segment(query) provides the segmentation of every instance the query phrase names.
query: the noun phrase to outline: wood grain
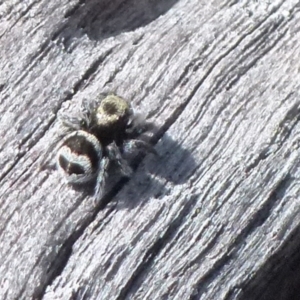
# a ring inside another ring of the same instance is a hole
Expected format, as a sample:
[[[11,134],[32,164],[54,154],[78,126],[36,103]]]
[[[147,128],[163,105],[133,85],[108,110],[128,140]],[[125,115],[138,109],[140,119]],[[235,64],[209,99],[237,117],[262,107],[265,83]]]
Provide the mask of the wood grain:
[[[0,3],[0,138],[0,299],[7,299],[206,299],[293,299],[299,294],[300,228],[299,142],[300,138],[299,113],[300,1],[248,1],[148,0],[32,1],[9,0]],[[97,202],[83,190],[76,190],[65,184],[56,170],[40,169],[43,152],[54,145],[55,138],[61,130],[58,120],[61,113],[77,114],[83,99],[94,99],[100,92],[114,92],[132,101],[133,105],[157,125],[151,139],[161,158],[146,154],[130,180],[112,181],[104,198]]]

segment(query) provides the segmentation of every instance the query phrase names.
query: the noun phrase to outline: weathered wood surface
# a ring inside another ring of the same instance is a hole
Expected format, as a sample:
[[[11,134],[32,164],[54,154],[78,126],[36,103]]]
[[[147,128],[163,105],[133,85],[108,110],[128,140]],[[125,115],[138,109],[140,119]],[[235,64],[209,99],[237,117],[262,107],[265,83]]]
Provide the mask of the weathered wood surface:
[[[299,120],[300,52],[300,1],[223,1],[176,0],[147,1],[97,0],[86,1],[10,0],[0,2],[0,85],[1,89],[0,154],[0,235],[0,299],[295,299],[299,292],[300,226]],[[83,98],[92,98],[104,91],[114,91],[128,99],[151,120],[156,122],[157,128],[153,137],[160,159],[147,154],[131,179],[118,185],[95,206],[92,197],[63,184],[58,172],[39,169],[40,155],[52,142],[60,130],[56,117],[63,111],[71,113],[79,107]]]

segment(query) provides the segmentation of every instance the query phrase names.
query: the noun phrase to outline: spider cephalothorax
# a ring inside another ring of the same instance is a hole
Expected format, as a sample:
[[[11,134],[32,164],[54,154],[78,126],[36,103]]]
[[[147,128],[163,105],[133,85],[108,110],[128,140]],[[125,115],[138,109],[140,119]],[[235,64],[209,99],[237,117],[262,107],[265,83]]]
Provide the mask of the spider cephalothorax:
[[[132,170],[125,158],[127,153],[135,150],[140,151],[148,151],[155,152],[151,145],[139,138],[147,129],[146,123],[141,121],[139,115],[134,112],[129,102],[113,94],[100,97],[96,101],[84,103],[80,116],[76,117],[67,117],[63,118],[63,123],[69,131],[62,140],[57,153],[57,166],[69,183],[76,184],[80,184],[95,181],[95,192],[97,199],[101,195],[110,165],[113,164],[118,167],[122,175],[131,176]]]

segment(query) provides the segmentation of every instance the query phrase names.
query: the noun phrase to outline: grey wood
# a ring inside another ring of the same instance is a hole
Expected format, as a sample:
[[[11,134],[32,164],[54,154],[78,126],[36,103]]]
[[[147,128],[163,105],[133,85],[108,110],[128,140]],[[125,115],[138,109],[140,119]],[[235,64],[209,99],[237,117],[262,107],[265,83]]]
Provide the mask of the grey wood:
[[[80,1],[8,1],[0,2],[0,138],[0,299],[225,299],[296,299],[299,292],[300,230],[299,115],[300,55],[299,10],[300,0],[279,1],[217,1],[177,0],[145,1],[100,0]],[[61,129],[58,119],[61,113],[77,114],[83,99],[93,99],[101,92],[112,91],[132,101],[134,106],[156,124],[151,140],[160,156],[145,155],[129,181],[112,182],[103,199],[97,201],[83,190],[76,190],[66,184],[56,170],[40,168],[44,151],[52,146]]]

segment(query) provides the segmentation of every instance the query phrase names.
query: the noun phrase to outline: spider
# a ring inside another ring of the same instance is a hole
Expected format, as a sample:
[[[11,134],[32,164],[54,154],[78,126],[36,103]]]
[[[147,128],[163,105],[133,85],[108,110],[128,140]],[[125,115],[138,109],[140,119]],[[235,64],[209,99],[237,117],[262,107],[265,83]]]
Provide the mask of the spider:
[[[69,184],[82,184],[95,182],[95,196],[98,200],[102,195],[107,177],[109,173],[109,169],[112,164],[118,167],[119,171],[123,176],[130,177],[133,172],[126,157],[136,150],[140,152],[151,152],[157,155],[153,147],[147,142],[141,139],[142,134],[149,130],[149,124],[146,123],[139,114],[135,113],[130,103],[115,94],[101,95],[96,101],[85,101],[80,115],[76,117],[63,117],[62,121],[67,131],[66,135],[63,137],[56,155],[57,168],[63,175]]]

